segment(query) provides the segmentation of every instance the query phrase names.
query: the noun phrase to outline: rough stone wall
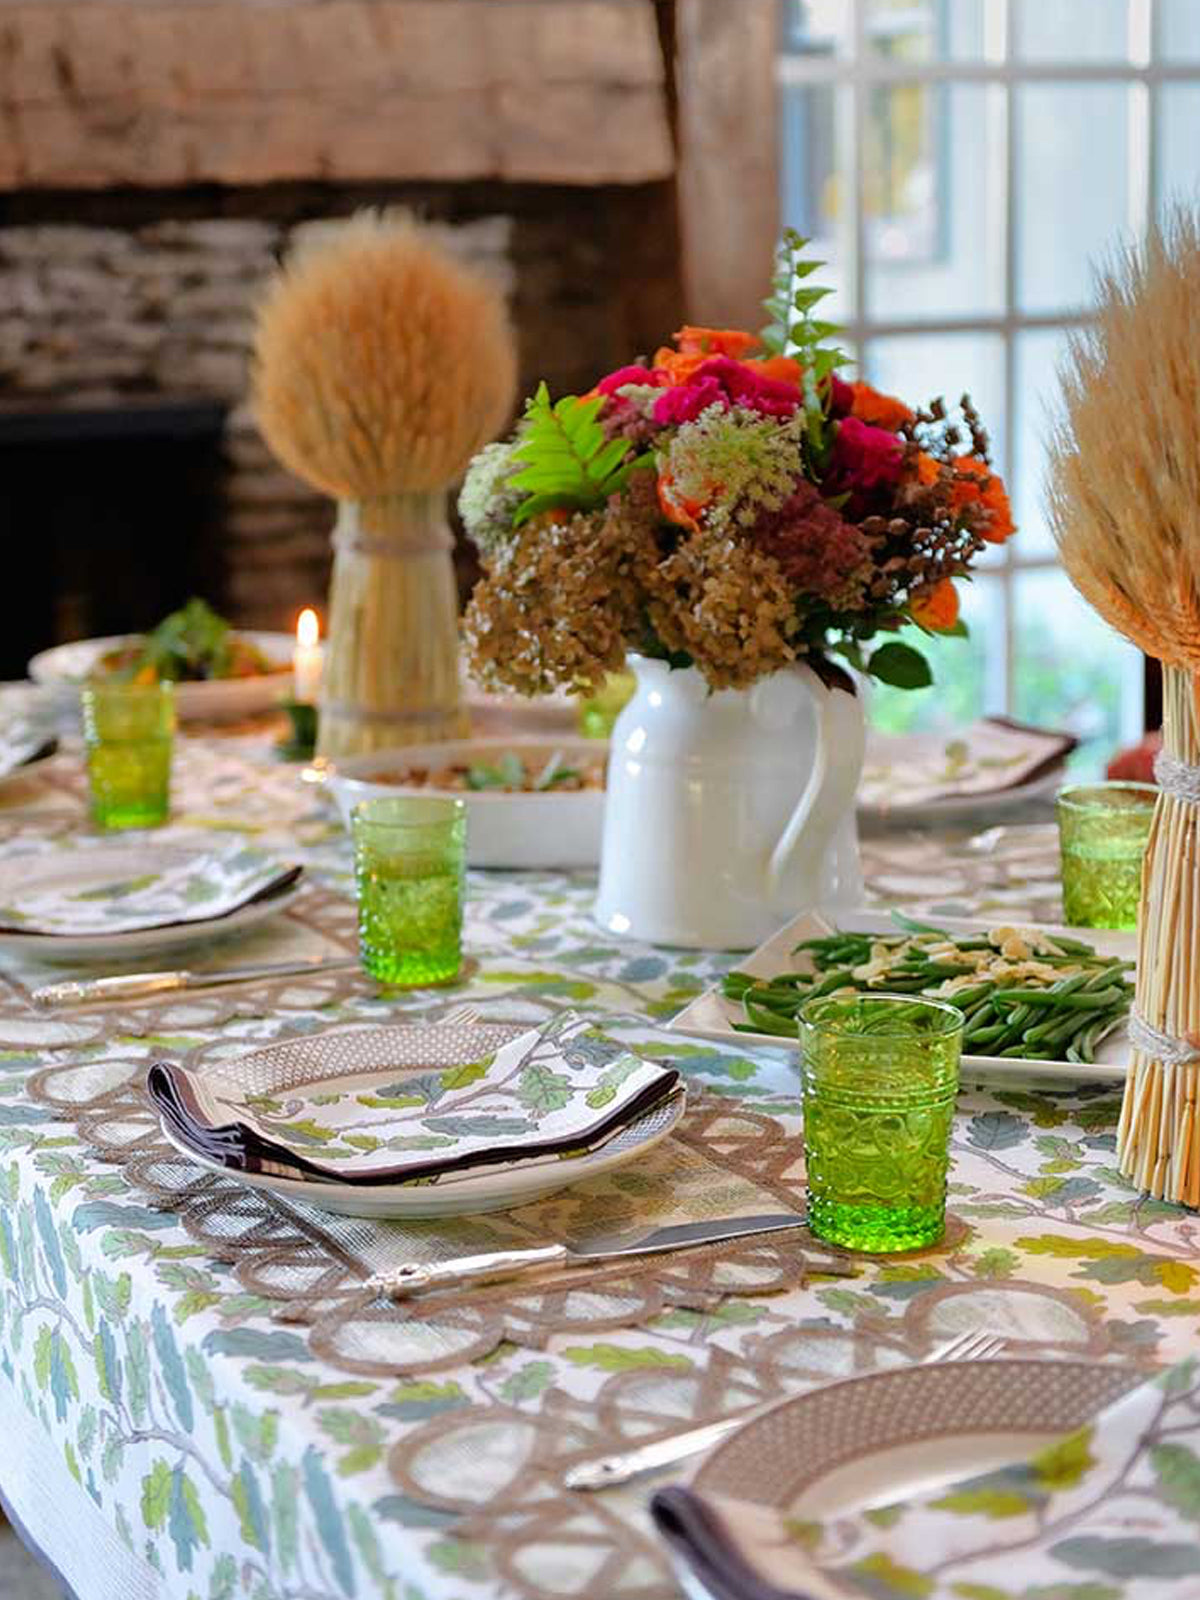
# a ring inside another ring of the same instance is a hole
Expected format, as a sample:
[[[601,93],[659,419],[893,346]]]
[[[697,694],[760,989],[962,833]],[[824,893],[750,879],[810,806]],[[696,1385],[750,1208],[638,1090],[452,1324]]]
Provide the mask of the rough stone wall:
[[[510,297],[521,354],[520,394],[530,393],[543,376],[555,393],[585,391],[599,374],[655,347],[680,321],[678,256],[671,191],[667,184],[581,188],[489,184],[342,189],[315,184],[214,191],[200,188],[153,196],[115,189],[107,193],[9,196],[0,201],[0,410],[90,407],[200,397],[230,406],[224,448],[223,516],[230,613],[244,625],[289,627],[297,609],[325,595],[329,564],[330,504],[276,464],[255,428],[245,397],[253,308],[261,286],[287,244],[315,217],[347,213],[360,204],[407,203],[442,228],[449,243],[494,275]],[[458,554],[464,587],[474,573],[471,550],[463,544]]]
[[[9,410],[116,407],[128,403],[201,397],[228,405],[220,489],[229,609],[245,624],[288,625],[296,608],[323,596],[328,571],[330,503],[276,463],[256,428],[246,397],[254,304],[280,252],[304,230],[258,220],[206,219],[156,223],[129,229],[53,223],[0,230],[0,407]],[[511,291],[508,219],[495,216],[443,231],[454,248],[482,266]]]

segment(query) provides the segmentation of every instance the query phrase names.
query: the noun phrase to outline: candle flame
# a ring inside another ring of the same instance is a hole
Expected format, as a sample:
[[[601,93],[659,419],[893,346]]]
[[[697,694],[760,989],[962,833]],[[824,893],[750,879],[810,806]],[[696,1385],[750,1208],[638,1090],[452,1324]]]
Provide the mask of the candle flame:
[[[305,608],[300,614],[297,625],[297,643],[304,648],[311,648],[317,644],[319,637],[319,622],[316,611],[311,608]]]

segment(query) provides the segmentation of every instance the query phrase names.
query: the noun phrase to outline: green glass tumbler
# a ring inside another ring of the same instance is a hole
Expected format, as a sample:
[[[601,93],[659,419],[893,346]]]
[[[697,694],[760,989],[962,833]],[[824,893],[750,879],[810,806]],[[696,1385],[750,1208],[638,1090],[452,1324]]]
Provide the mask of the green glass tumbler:
[[[636,692],[637,680],[633,673],[626,669],[609,675],[599,692],[583,699],[579,703],[577,725],[580,736],[602,740],[610,738],[617,718]]]
[[[1056,807],[1059,829],[1064,920],[1069,926],[1131,930],[1136,928],[1144,860],[1158,792],[1153,784],[1114,781],[1066,788],[1057,796]]]
[[[174,684],[164,682],[147,685],[125,683],[89,685],[82,690],[83,721],[92,818],[99,827],[110,830],[159,826],[168,818],[173,737],[175,724]]]
[[[945,1002],[882,994],[817,998],[801,1009],[800,1026],[809,1228],[816,1237],[843,1248],[872,1253],[904,1252],[935,1243],[943,1236],[950,1138],[957,1090],[964,1021],[962,1013]]]
[[[372,798],[354,807],[352,822],[359,915],[359,950],[364,972],[385,986],[415,986],[451,982],[462,968],[461,938],[465,892],[466,808],[462,800],[397,797]]]

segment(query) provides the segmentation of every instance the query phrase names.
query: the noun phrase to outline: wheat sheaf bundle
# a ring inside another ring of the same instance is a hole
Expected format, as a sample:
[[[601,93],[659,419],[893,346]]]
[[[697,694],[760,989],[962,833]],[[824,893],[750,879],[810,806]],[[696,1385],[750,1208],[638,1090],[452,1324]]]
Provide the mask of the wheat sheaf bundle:
[[[282,463],[338,500],[362,500],[399,492],[436,490],[447,486],[508,419],[517,374],[514,341],[502,296],[483,274],[461,262],[427,229],[407,215],[368,212],[325,230],[291,257],[271,285],[259,311],[255,341],[254,402],[262,432]]]
[[[428,230],[406,216],[365,213],[343,224],[323,226],[282,268],[258,312],[253,394],[259,423],[270,446],[285,465],[339,501],[329,613],[329,643],[320,692],[318,752],[327,757],[456,737],[467,732],[460,691],[457,591],[445,512],[445,489],[508,418],[515,386],[515,345],[501,294],[483,275],[463,264]]]
[[[1200,223],[1191,209],[1177,208],[1140,248],[1125,250],[1102,276],[1097,322],[1072,340],[1063,378],[1064,417],[1055,434],[1049,465],[1050,517],[1064,566],[1078,589],[1115,628],[1164,665],[1164,748],[1156,771],[1161,787],[1145,861],[1139,917],[1137,990],[1130,1032],[1134,1046],[1119,1128],[1118,1153],[1121,1170],[1153,1196],[1200,1206],[1200,792],[1200,366]]]

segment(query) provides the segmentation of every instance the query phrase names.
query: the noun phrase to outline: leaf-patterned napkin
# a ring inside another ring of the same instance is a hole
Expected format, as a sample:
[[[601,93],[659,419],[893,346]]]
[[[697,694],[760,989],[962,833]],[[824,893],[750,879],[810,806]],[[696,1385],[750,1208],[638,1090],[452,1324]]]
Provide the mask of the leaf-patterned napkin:
[[[1003,717],[987,717],[952,733],[893,735],[870,733],[858,803],[874,811],[918,807],[935,801],[1001,792],[1028,783],[1060,766],[1079,742],[1073,735],[1030,727]]]
[[[23,698],[15,700],[9,695],[0,700],[0,778],[9,777],[29,763],[53,752],[57,744],[55,733],[45,714],[34,708]]]
[[[656,1494],[651,1509],[659,1530],[685,1568],[718,1600],[811,1600],[814,1595],[859,1593],[871,1600],[1188,1600],[1200,1593],[1200,1360],[1190,1358],[1112,1404],[1090,1425],[1023,1462],[917,1496],[910,1501],[818,1522],[794,1520],[777,1511],[738,1500],[711,1501],[679,1486]]]
[[[470,1062],[446,1067],[350,1073],[332,1068],[330,1077],[298,1086],[252,1091],[222,1071],[194,1072],[170,1063],[156,1063],[148,1073],[148,1090],[169,1130],[192,1149],[235,1170],[287,1173],[341,1183],[378,1184],[429,1180],[485,1166],[526,1164],[538,1158],[564,1157],[590,1150],[677,1091],[679,1073],[602,1041],[580,1036],[590,1025],[577,1018],[560,1018],[540,1030],[532,1030]]]
[[[82,849],[72,855],[56,855],[45,863],[25,863],[23,873],[6,874],[0,890],[0,930],[51,936],[78,936],[137,931],[223,917],[254,901],[282,892],[301,876],[302,867],[280,861],[246,845],[217,850],[131,847],[127,849]]]

